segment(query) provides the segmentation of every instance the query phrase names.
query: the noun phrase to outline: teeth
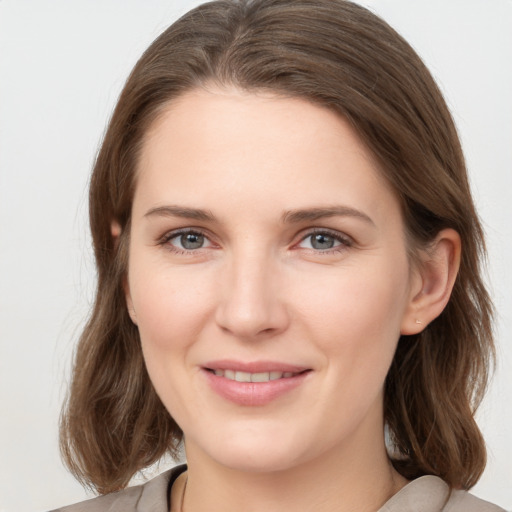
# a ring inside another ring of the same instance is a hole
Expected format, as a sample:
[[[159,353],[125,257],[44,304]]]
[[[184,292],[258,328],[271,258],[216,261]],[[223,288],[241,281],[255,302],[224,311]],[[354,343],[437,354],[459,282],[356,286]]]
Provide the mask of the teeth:
[[[235,380],[239,382],[251,382],[251,374],[247,372],[237,371],[235,375]]]
[[[277,371],[253,373],[230,370],[214,369],[214,375],[224,377],[230,380],[234,380],[240,382],[255,382],[259,383],[263,382],[267,382],[284,378],[290,378],[297,374],[290,372],[283,372]]]
[[[270,376],[268,372],[265,372],[261,373],[255,373],[251,375],[251,382],[267,382],[270,380]]]

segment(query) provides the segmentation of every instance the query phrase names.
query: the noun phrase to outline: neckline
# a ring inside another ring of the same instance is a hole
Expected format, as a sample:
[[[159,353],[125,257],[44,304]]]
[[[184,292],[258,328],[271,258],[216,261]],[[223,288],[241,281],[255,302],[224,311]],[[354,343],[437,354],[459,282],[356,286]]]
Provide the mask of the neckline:
[[[403,487],[386,502],[377,512],[396,512],[400,510],[413,510],[416,512],[440,512],[449,498],[450,490],[449,486],[439,477],[432,475],[424,475],[411,481]],[[188,469],[187,464],[181,464],[171,469],[167,490],[167,510],[170,510],[172,486],[180,476]]]

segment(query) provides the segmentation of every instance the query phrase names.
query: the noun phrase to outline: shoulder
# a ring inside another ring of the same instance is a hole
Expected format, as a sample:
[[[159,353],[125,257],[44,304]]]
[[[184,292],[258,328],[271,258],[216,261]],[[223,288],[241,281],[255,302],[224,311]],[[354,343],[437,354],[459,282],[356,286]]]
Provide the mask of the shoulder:
[[[137,511],[168,512],[169,508],[169,490],[172,483],[186,468],[185,466],[178,466],[161,474],[153,479],[144,484],[126,488],[120,491],[88,500],[72,505],[67,506],[57,509],[51,512],[133,512]]]
[[[443,509],[443,512],[505,512],[505,510],[498,506],[478,498],[471,494],[465,491],[452,491],[452,492],[448,501]]]
[[[52,512],[110,512],[125,510],[127,512],[136,511],[135,507],[141,495],[144,486],[141,485],[132,487],[106,495],[90,499],[82,502],[56,509]]]
[[[465,491],[455,490],[450,491],[449,486],[441,479],[435,476],[428,476],[421,477],[411,482],[403,488],[386,503],[378,512],[408,512],[412,510],[416,512],[505,512],[504,509],[478,498]]]

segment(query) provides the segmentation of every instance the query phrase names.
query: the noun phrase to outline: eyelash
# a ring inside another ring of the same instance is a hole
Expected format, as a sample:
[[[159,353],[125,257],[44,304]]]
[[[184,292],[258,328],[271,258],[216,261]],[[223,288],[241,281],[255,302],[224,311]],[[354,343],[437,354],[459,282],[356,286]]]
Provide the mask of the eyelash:
[[[306,233],[295,246],[316,235],[323,235],[333,239],[335,242],[339,242],[339,244],[329,249],[325,249],[323,250],[311,248],[312,249],[308,249],[315,254],[326,255],[330,255],[342,252],[353,245],[353,240],[349,237],[339,232],[323,228],[314,228]]]
[[[310,230],[304,235],[300,239],[293,247],[296,248],[304,241],[316,235],[323,235],[333,239],[340,244],[331,248],[322,250],[311,248],[303,248],[316,254],[327,255],[342,252],[353,245],[353,240],[349,237],[336,231],[323,228],[315,228]],[[167,249],[176,254],[190,254],[197,253],[202,250],[210,247],[200,247],[196,249],[182,249],[170,243],[174,239],[184,235],[194,235],[204,237],[211,245],[212,243],[207,233],[199,229],[183,228],[184,229],[175,230],[167,233],[158,240],[158,245],[165,246]]]
[[[167,233],[158,241],[158,245],[165,246],[167,249],[176,254],[191,254],[196,253],[202,249],[204,249],[204,247],[196,249],[182,249],[170,243],[174,239],[184,235],[191,235],[202,236],[206,240],[212,243],[210,239],[207,234],[199,229],[183,228],[184,229],[175,230]]]

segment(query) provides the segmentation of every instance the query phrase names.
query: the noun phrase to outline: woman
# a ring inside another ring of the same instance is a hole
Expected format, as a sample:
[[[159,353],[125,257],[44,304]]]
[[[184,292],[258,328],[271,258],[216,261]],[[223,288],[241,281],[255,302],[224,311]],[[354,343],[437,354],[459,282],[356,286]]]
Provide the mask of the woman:
[[[381,20],[361,7],[345,1],[262,0],[258,1],[215,1],[193,10],[164,32],[147,50],[130,75],[111,120],[90,181],[90,215],[98,272],[96,305],[78,346],[71,390],[61,427],[62,449],[70,469],[81,481],[108,495],[63,510],[154,510],[159,511],[294,510],[500,510],[463,492],[476,483],[485,465],[485,445],[472,415],[483,393],[492,356],[491,304],[478,270],[484,244],[471,197],[460,146],[450,114],[431,76],[409,45]],[[188,466],[181,466],[140,487],[124,489],[132,476],[168,452],[175,453],[183,440]]]

